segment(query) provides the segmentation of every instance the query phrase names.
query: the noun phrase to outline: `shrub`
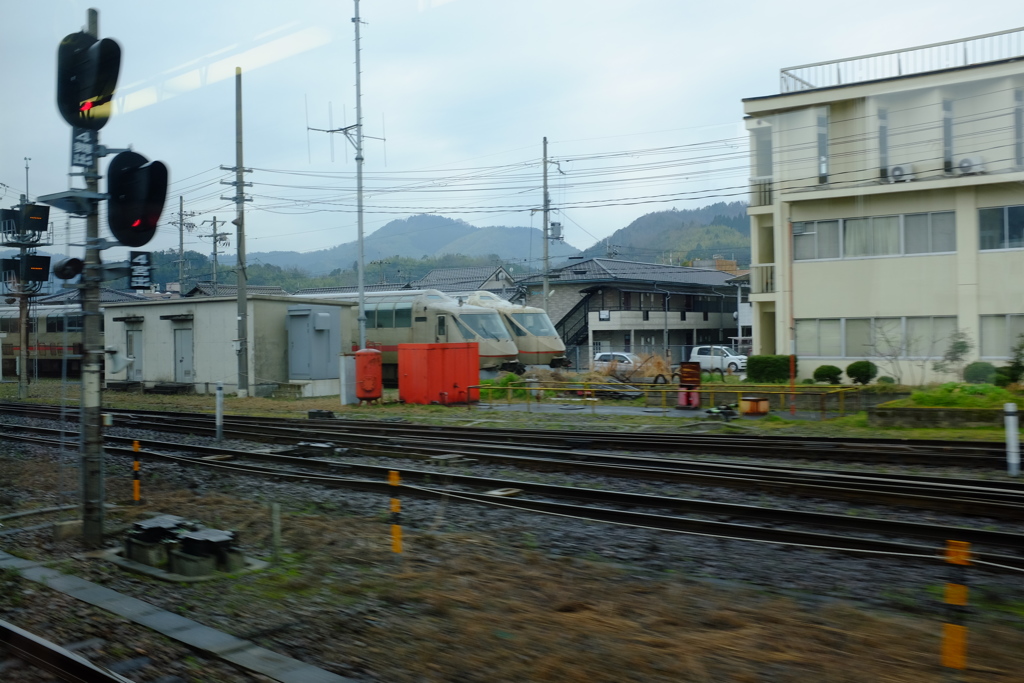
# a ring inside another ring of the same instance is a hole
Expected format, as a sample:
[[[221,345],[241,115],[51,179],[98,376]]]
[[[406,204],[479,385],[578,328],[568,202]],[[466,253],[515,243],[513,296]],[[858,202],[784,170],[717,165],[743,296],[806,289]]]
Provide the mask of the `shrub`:
[[[997,408],[1008,402],[1018,402],[1020,398],[1006,390],[987,384],[961,384],[953,382],[925,391],[912,393],[911,400],[913,404],[919,406],[942,407],[980,408]]]
[[[878,368],[873,362],[866,361],[857,361],[847,366],[846,371],[847,376],[855,383],[866,385],[878,374]]]
[[[806,378],[801,381],[801,384],[808,385],[813,385],[815,382],[815,380],[810,378]]]
[[[877,378],[877,384],[883,384],[894,385],[895,383],[894,378],[887,376],[882,376]]]
[[[747,376],[749,381],[757,383],[776,383],[788,381],[790,376],[790,355],[755,355],[748,358],[747,369]]]
[[[988,362],[983,362],[979,361],[967,365],[964,369],[964,381],[968,383],[979,384],[989,384],[993,383],[996,377],[996,369],[994,365]]]
[[[1006,387],[1015,383],[1013,376],[1013,369],[1010,367],[999,367],[995,369],[995,374],[993,382],[997,387]]]
[[[818,382],[826,382],[829,384],[839,384],[841,380],[842,371],[839,367],[831,365],[822,365],[815,369],[813,375],[814,380]]]

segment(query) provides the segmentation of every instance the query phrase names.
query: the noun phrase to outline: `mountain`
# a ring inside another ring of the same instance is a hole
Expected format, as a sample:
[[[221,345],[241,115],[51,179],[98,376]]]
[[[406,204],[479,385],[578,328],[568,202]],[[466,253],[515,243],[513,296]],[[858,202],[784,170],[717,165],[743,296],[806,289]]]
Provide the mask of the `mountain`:
[[[364,238],[364,250],[367,263],[396,256],[412,258],[437,257],[449,254],[460,254],[468,256],[482,256],[496,254],[506,261],[539,261],[543,250],[542,231],[536,228],[520,227],[491,227],[479,228],[460,220],[433,215],[418,215],[403,219],[393,220]],[[338,269],[350,269],[358,256],[358,242],[349,242],[327,249],[305,253],[289,251],[253,252],[248,255],[250,263],[259,263],[286,268],[298,268],[310,274],[326,274]],[[550,246],[550,258],[561,260],[580,253],[578,249],[567,244],[556,242]]]
[[[749,218],[745,215],[747,206],[745,202],[719,203],[691,210],[669,210],[650,213],[636,219],[629,225],[582,252],[583,257],[605,257],[612,253],[619,258],[642,261],[670,260],[674,263],[721,254],[726,258],[734,258],[742,264],[750,264]]]

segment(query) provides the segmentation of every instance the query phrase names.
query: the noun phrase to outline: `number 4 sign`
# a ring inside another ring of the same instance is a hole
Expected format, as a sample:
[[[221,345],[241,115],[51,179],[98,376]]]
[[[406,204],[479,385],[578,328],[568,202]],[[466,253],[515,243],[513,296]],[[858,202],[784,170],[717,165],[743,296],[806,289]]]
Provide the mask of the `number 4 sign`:
[[[151,272],[152,268],[151,252],[142,252],[130,251],[130,264],[129,289],[149,289],[152,284]]]

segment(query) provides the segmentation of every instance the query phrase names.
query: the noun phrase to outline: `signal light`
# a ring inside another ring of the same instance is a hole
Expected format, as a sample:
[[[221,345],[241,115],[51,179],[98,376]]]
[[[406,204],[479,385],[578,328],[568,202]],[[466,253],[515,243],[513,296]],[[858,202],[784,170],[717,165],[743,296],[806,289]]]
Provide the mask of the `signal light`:
[[[120,153],[110,162],[107,171],[109,200],[108,205],[108,223],[111,231],[120,244],[130,247],[141,247],[153,238],[165,202],[168,182],[168,169],[161,161],[150,162],[140,154],[129,151]]]
[[[81,32],[67,35],[58,47],[57,104],[61,115],[70,126],[97,131],[105,125],[110,116],[111,102],[119,73],[121,51],[117,42],[111,39],[99,39],[87,33]]]
[[[10,278],[20,282],[45,282],[49,280],[50,262],[50,257],[31,254],[26,254],[24,265],[24,277],[22,277],[22,262],[20,257],[4,259],[0,263],[0,268],[4,279]]]
[[[53,268],[53,273],[55,277],[64,280],[69,280],[81,274],[84,269],[84,263],[81,259],[75,258],[68,258],[58,261]]]

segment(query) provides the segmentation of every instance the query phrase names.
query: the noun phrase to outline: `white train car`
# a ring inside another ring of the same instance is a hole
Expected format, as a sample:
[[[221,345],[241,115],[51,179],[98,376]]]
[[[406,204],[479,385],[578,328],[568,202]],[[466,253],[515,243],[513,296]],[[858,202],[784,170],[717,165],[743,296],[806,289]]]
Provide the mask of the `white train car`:
[[[475,342],[479,345],[480,370],[502,370],[515,371],[520,369],[518,358],[519,350],[497,312],[491,308],[461,302],[437,290],[419,290],[370,291],[365,293],[367,347],[381,350],[385,381],[397,381],[398,343],[417,343]],[[351,301],[358,301],[358,293],[348,292],[299,291],[295,296],[305,299],[329,299]]]
[[[547,365],[552,368],[567,367],[570,363],[566,356],[566,348],[545,311],[539,308],[513,304],[488,291],[474,291],[470,292],[450,294],[456,299],[463,300],[469,305],[488,307],[498,311],[506,328],[516,342],[519,361],[524,365]]]

